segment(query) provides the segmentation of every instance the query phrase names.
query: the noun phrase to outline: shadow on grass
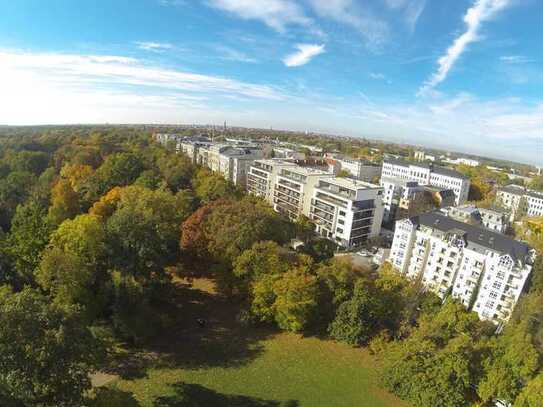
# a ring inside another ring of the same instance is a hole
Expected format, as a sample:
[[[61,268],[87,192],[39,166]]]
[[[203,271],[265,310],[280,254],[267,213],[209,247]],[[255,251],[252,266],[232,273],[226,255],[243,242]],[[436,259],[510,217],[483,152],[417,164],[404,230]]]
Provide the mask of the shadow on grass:
[[[140,405],[130,392],[121,391],[121,390],[113,388],[107,388],[103,387],[96,390],[96,396],[91,405],[93,407],[140,407]]]
[[[274,335],[276,331],[270,328],[263,328],[245,327],[236,320],[240,310],[238,305],[217,294],[193,288],[185,284],[177,284],[176,294],[178,307],[175,325],[166,336],[161,337],[153,343],[152,350],[168,356],[163,361],[176,367],[189,368],[218,367],[235,367],[244,365],[257,357],[262,353],[263,349],[262,341]],[[202,327],[198,322],[198,318],[206,321]]]
[[[263,352],[262,341],[274,335],[277,331],[271,328],[246,327],[238,322],[239,305],[232,302],[222,296],[207,290],[195,288],[189,284],[177,282],[170,303],[176,307],[156,311],[168,315],[170,326],[163,333],[144,346],[136,347],[130,345],[123,354],[114,354],[108,368],[104,371],[128,380],[146,377],[147,367],[187,368],[228,367],[239,367],[253,360]],[[198,322],[202,318],[205,322],[202,327]]]
[[[265,400],[245,396],[235,395],[225,395],[197,384],[188,384],[180,382],[173,385],[175,393],[173,396],[161,397],[154,401],[154,407],[296,407],[299,405],[297,401],[292,400],[284,402]]]

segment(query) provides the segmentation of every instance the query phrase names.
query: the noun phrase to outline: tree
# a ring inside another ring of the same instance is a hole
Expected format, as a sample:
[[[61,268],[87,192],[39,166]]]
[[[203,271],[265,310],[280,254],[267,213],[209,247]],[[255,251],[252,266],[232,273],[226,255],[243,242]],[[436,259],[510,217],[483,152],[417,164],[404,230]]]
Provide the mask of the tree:
[[[89,189],[89,200],[93,200],[116,186],[124,186],[132,184],[138,177],[143,170],[143,165],[139,157],[132,153],[123,152],[109,155],[98,169],[90,182]]]
[[[91,388],[89,374],[99,366],[101,353],[101,345],[83,324],[75,308],[71,307],[63,308],[50,304],[47,299],[31,289],[27,288],[15,294],[5,287],[0,289],[0,364],[0,396],[22,405],[61,407],[70,407],[83,404],[84,393]]]
[[[536,178],[535,176],[529,184],[528,187],[531,189],[539,191],[543,191],[543,176],[537,176]]]
[[[80,211],[80,207],[79,196],[73,189],[69,181],[61,178],[55,185],[52,190],[51,203],[48,214],[51,224],[58,225],[63,221],[75,217]]]
[[[60,174],[61,176],[69,181],[72,188],[75,192],[80,192],[84,188],[85,188],[90,179],[94,174],[94,170],[90,165],[74,164],[67,164],[62,167]]]
[[[382,304],[367,280],[363,279],[359,279],[354,283],[353,293],[351,298],[341,303],[338,308],[336,316],[329,327],[329,332],[332,338],[354,345],[361,345],[367,343],[372,336],[376,334],[381,323],[379,314]]]
[[[515,407],[543,407],[543,373],[541,373],[533,379],[528,382],[518,397],[514,404]]]
[[[227,181],[219,174],[213,173],[206,169],[201,169],[196,174],[193,180],[193,186],[196,196],[204,203],[209,203],[212,201],[222,198],[228,198],[236,196],[236,190],[233,184]]]
[[[17,172],[26,172],[34,174],[36,176],[40,175],[47,167],[49,162],[49,156],[47,153],[36,151],[20,151],[20,152],[8,155],[7,160],[12,171]]]
[[[106,221],[111,257],[111,262],[114,268],[139,278],[147,279],[155,272],[161,273],[166,265],[177,260],[179,236],[181,229],[181,223],[188,217],[190,208],[187,204],[187,198],[185,194],[174,195],[166,190],[151,190],[135,186],[122,188],[116,209]]]
[[[30,172],[11,172],[4,178],[0,180],[0,225],[4,230],[8,230],[10,226],[11,220],[15,212],[17,205],[24,202],[29,196],[32,187],[35,181],[35,177]]]
[[[400,342],[395,341],[390,343],[382,354],[383,358],[383,380],[385,387],[395,394],[417,406],[470,406],[479,399],[476,391],[482,368],[481,357],[485,350],[480,345],[495,328],[480,322],[476,314],[465,310],[462,304],[455,301],[449,301],[434,315],[423,315],[419,322],[419,327],[414,329],[410,337]]]
[[[34,279],[34,273],[39,265],[41,254],[49,241],[49,237],[52,229],[47,220],[47,210],[34,201],[30,201],[25,204],[18,206],[12,222],[11,230],[8,239],[8,249],[16,270],[23,283],[32,283]]]
[[[107,280],[106,271],[106,258],[107,252],[105,228],[100,218],[92,215],[84,214],[73,219],[64,221],[52,235],[50,244],[44,253],[36,279],[43,289],[49,292],[55,303],[62,305],[78,304],[83,306],[86,315],[91,318],[97,315],[104,307],[103,288]]]
[[[280,328],[292,332],[298,332],[303,330],[309,323],[315,312],[317,304],[318,286],[316,276],[310,273],[310,269],[312,262],[309,258],[305,258],[298,266],[283,274],[281,278],[275,281],[273,287],[273,292],[276,296],[273,306],[275,316],[275,320]]]

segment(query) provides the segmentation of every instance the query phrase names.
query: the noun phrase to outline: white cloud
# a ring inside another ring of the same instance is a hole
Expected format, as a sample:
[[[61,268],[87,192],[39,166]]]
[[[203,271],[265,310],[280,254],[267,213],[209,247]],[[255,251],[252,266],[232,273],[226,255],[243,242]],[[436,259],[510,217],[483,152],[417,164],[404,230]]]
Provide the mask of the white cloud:
[[[503,62],[509,64],[523,64],[525,63],[532,62],[532,60],[524,56],[518,55],[510,55],[508,56],[501,56],[500,59]]]
[[[154,66],[137,59],[120,56],[106,56],[48,53],[27,53],[9,50],[0,50],[0,88],[2,92],[0,103],[0,123],[14,124],[94,122],[139,122],[143,120],[151,122],[153,118],[165,120],[167,111],[171,122],[174,113],[187,115],[192,110],[207,111],[208,117],[214,114],[207,104],[210,99],[220,106],[222,100],[231,96],[254,100],[271,101],[284,101],[288,96],[271,86],[243,82],[223,77],[198,74]]]
[[[147,51],[162,52],[173,48],[173,45],[169,43],[150,42],[146,41],[141,41],[143,42],[136,42],[136,44],[139,48]]]
[[[258,60],[249,56],[244,53],[233,48],[228,47],[226,46],[220,45],[216,47],[217,51],[221,54],[221,58],[226,60],[233,61],[249,63],[257,63]]]
[[[385,80],[386,78],[384,74],[380,73],[375,73],[373,72],[368,75],[373,79],[378,80]]]
[[[283,60],[284,64],[288,67],[296,67],[304,65],[308,63],[312,58],[325,52],[325,45],[309,44],[297,44],[296,47],[298,51],[285,57]]]
[[[284,32],[287,25],[297,25],[308,26],[312,25],[313,21],[305,15],[303,10],[300,6],[293,2],[288,0],[208,0],[208,4],[212,7],[234,14],[243,19],[250,20],[260,20],[270,27],[279,32]]]
[[[356,4],[353,0],[308,0],[315,11],[319,16],[333,20],[350,26],[360,32],[366,41],[367,45],[371,48],[378,48],[385,42],[389,35],[389,27],[386,23],[370,13],[368,9],[363,9]]]
[[[419,94],[423,94],[440,83],[445,80],[449,72],[470,43],[480,40],[479,31],[483,22],[487,21],[494,17],[497,13],[509,5],[511,0],[476,0],[473,6],[468,9],[463,19],[467,27],[466,31],[461,35],[455,39],[444,55],[438,59],[438,69],[424,84],[419,91]]]

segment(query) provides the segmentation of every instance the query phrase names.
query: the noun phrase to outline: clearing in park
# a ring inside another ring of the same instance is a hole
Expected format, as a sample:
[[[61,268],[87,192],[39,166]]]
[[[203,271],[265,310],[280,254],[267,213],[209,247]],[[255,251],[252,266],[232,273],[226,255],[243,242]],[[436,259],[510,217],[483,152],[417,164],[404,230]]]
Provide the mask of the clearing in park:
[[[119,405],[150,407],[182,406],[209,407],[213,406],[252,407],[377,407],[406,406],[403,402],[379,388],[374,367],[375,362],[367,351],[322,339],[278,332],[270,329],[258,329],[241,326],[236,320],[237,309],[215,293],[212,281],[202,279],[193,281],[191,286],[179,283],[179,295],[190,298],[190,305],[179,310],[180,319],[170,338],[163,338],[150,349],[126,352],[119,358],[118,367],[113,373],[95,376],[95,383],[111,390],[112,399],[119,399]],[[205,327],[198,326],[197,318],[205,318]]]

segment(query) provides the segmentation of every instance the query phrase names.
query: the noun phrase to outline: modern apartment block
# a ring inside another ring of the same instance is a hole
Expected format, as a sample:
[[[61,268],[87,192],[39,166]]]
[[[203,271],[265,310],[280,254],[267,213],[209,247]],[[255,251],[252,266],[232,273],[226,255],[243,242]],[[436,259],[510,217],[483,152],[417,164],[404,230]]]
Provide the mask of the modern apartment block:
[[[543,216],[543,193],[532,191],[517,185],[508,185],[499,189],[497,193],[497,201],[498,205],[506,209],[510,212],[511,220],[519,219],[525,216],[533,217],[534,216]]]
[[[457,171],[448,168],[437,166],[432,163],[420,163],[408,162],[403,160],[388,158],[384,160],[381,175],[382,178],[397,178],[409,181],[415,181],[422,185],[426,185],[453,190],[455,194],[455,204],[459,205],[463,203],[467,200],[469,191],[470,183],[469,179]]]
[[[374,237],[380,234],[383,213],[382,198],[383,190],[379,186],[356,180],[344,178],[325,178],[319,180],[317,184],[313,189],[313,195],[311,200],[310,217],[315,223],[317,233],[334,241],[343,247],[357,247],[367,242],[368,238]]]
[[[359,246],[370,237],[379,235],[383,215],[382,196],[382,190],[379,186],[360,181],[344,178],[337,178],[327,172],[312,168],[299,166],[292,161],[277,159],[256,160],[249,171],[247,185],[248,191],[265,199],[273,206],[275,210],[294,219],[303,214],[314,221],[318,233],[345,247]]]
[[[329,173],[319,170],[311,168],[298,166],[292,167],[284,167],[279,170],[275,180],[273,195],[273,205],[275,210],[286,215],[292,219],[296,219],[301,213],[309,217],[312,196],[314,188],[320,179],[331,177]]]
[[[391,253],[389,260],[397,270],[407,277],[421,282],[428,288],[443,298],[449,294],[458,299],[468,308],[478,313],[480,318],[498,323],[505,322],[509,319],[531,271],[536,252],[525,244],[499,233],[481,227],[458,221],[439,212],[432,212],[397,222]]]

